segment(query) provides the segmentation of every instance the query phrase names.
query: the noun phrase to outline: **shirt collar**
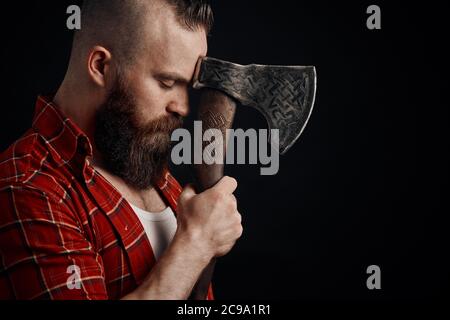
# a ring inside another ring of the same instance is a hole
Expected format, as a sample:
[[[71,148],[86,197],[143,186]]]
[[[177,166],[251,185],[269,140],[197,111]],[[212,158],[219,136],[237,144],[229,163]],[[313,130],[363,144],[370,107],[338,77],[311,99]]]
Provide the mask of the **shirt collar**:
[[[78,153],[87,157],[92,155],[92,146],[87,136],[71,119],[67,118],[51,100],[49,97],[39,96],[36,101],[35,114],[32,127],[45,141],[49,148],[51,154],[58,165],[62,166],[71,160]]]

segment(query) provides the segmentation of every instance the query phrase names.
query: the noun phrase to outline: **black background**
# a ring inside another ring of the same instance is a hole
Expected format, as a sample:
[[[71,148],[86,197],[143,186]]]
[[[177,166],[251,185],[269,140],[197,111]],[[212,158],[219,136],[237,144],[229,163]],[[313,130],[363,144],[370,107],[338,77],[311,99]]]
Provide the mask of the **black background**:
[[[279,174],[275,176],[259,176],[259,166],[235,166],[227,168],[227,173],[239,180],[238,197],[245,233],[232,252],[218,262],[215,279],[216,298],[249,298],[353,300],[388,299],[422,299],[449,296],[448,227],[444,218],[449,212],[447,204],[449,179],[448,106],[435,100],[449,88],[431,75],[432,65],[440,54],[435,52],[430,60],[424,53],[436,49],[427,45],[429,20],[425,20],[426,13],[438,14],[442,9],[430,3],[426,5],[407,2],[301,1],[228,1],[214,1],[216,22],[209,44],[209,55],[243,64],[315,65],[318,73],[318,91],[314,113],[302,137],[281,160]],[[72,33],[66,29],[66,7],[80,1],[16,1],[1,5],[1,88],[0,151],[4,150],[30,126],[36,94],[55,92],[63,77],[69,57]],[[240,106],[235,126],[242,128],[265,128],[264,119],[254,110]],[[366,286],[366,268],[373,264],[381,266],[382,289],[370,291]],[[366,8],[377,3],[382,9],[382,30],[368,30]],[[189,181],[190,175],[186,168],[174,168],[175,175],[183,182]]]

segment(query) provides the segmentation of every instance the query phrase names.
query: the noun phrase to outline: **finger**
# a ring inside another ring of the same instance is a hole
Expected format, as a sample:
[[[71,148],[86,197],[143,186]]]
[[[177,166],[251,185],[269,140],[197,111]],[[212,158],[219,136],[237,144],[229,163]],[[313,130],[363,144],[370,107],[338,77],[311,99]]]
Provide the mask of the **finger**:
[[[234,206],[234,208],[237,208],[237,201],[236,197],[232,194],[230,195],[231,199],[231,200]]]
[[[237,186],[237,181],[233,178],[226,176],[224,176],[213,188],[220,192],[222,192],[226,194],[231,194],[236,190]]]
[[[237,212],[239,224],[242,224],[242,215],[239,211]]]
[[[192,184],[188,184],[183,190],[183,191],[180,195],[179,199],[180,203],[182,201],[186,201],[194,197],[196,194],[194,187]]]

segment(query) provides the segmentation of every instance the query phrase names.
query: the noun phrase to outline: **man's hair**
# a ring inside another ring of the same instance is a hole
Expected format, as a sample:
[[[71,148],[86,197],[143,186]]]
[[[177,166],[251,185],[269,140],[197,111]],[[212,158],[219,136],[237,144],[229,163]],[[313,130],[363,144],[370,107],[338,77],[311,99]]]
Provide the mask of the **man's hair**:
[[[185,25],[189,30],[194,30],[200,26],[206,29],[207,34],[210,32],[214,22],[213,13],[210,5],[208,0],[166,0],[169,4],[175,8],[178,18],[180,23]]]
[[[140,48],[140,40],[143,36],[143,27],[145,19],[151,0],[84,0],[83,2],[81,19],[82,23],[81,29],[75,33],[74,42],[74,49],[78,55],[82,49],[87,49],[91,46],[97,44],[106,46],[120,59],[132,60],[136,53]],[[212,10],[208,0],[158,0],[165,2],[174,9],[179,23],[187,29],[195,31],[200,28],[204,28],[207,34],[210,32],[214,20]]]

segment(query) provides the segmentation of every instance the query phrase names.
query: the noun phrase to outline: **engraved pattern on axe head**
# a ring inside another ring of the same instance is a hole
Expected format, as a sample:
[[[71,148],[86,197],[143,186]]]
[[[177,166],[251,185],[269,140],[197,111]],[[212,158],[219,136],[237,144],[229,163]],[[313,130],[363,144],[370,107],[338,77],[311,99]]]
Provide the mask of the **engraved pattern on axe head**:
[[[302,132],[310,116],[314,103],[316,87],[316,75],[314,67],[291,66],[274,66],[252,65],[244,66],[212,58],[203,58],[194,84],[194,88],[208,87],[221,91],[234,98],[244,105],[252,107],[261,112],[266,119],[270,128],[280,130],[280,152],[284,153],[296,140]]]

